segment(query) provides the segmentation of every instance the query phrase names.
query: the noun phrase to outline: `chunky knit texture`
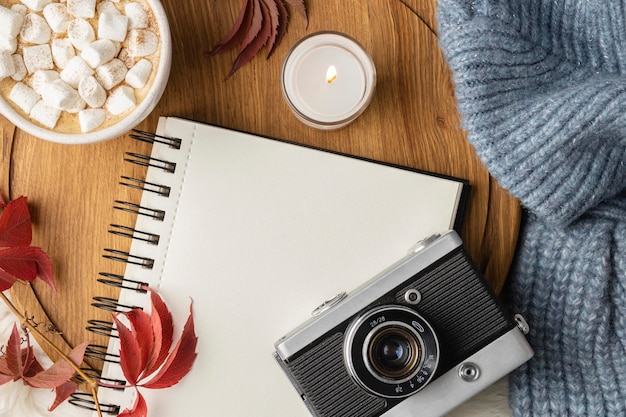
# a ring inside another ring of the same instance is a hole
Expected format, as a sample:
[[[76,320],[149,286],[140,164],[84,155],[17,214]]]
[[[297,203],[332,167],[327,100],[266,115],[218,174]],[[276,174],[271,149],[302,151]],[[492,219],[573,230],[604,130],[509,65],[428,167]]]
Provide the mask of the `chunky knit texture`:
[[[626,0],[438,0],[439,41],[453,73],[459,109],[467,136],[494,177],[521,201],[527,212],[509,282],[512,306],[526,317],[532,329],[529,338],[536,356],[511,376],[510,402],[515,416],[626,416]]]

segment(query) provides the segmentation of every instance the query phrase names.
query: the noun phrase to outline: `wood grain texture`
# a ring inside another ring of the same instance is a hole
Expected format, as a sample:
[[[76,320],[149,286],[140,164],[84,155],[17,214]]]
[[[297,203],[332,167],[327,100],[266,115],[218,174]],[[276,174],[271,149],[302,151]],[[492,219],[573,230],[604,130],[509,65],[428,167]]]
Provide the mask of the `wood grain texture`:
[[[237,51],[232,51],[210,58],[205,55],[230,29],[241,6],[242,0],[184,1],[165,0],[164,6],[169,17],[173,39],[173,61],[170,81],[163,97],[153,113],[138,128],[153,131],[159,115],[173,115],[364,157],[465,178],[471,182],[472,192],[462,236],[470,253],[496,292],[501,290],[515,249],[520,215],[519,204],[495,183],[476,156],[460,126],[449,70],[438,47],[435,31],[435,2],[411,0],[308,0],[309,26],[297,15],[292,16],[287,34],[269,61],[261,54],[224,82]],[[48,143],[15,130],[6,120],[0,120],[2,131],[2,191],[10,189],[11,196],[28,195],[34,222],[35,244],[45,249],[53,259],[58,287],[56,296],[40,283],[11,292],[25,310],[44,313],[48,316],[37,320],[50,322],[60,329],[69,346],[91,338],[106,345],[106,338],[85,332],[86,321],[93,318],[109,320],[110,315],[90,306],[93,294],[116,296],[114,289],[96,282],[99,271],[123,273],[123,265],[101,258],[105,247],[128,249],[130,242],[107,232],[109,223],[134,224],[133,216],[111,209],[116,198],[139,202],[139,192],[118,186],[119,175],[143,175],[142,169],[123,162],[124,151],[147,152],[149,147],[126,136],[95,145],[71,146]],[[282,62],[292,44],[304,36],[320,30],[336,30],[352,36],[370,52],[377,67],[378,81],[375,96],[367,111],[348,127],[335,131],[319,131],[300,123],[291,113],[282,96],[279,79]]]

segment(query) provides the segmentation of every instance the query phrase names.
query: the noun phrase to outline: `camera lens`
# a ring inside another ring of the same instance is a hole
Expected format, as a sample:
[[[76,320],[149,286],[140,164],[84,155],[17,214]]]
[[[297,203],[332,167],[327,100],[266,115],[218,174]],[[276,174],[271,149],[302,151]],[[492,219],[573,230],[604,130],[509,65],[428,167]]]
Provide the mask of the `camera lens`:
[[[402,305],[381,305],[366,311],[355,318],[346,330],[344,341],[344,360],[348,373],[359,386],[373,394],[388,398],[402,398],[411,395],[426,386],[435,374],[439,359],[439,342],[430,324],[413,309]]]
[[[369,348],[369,360],[373,368],[380,376],[390,379],[396,379],[405,377],[411,373],[419,362],[420,354],[419,344],[414,335],[400,327],[389,327],[374,335]]]

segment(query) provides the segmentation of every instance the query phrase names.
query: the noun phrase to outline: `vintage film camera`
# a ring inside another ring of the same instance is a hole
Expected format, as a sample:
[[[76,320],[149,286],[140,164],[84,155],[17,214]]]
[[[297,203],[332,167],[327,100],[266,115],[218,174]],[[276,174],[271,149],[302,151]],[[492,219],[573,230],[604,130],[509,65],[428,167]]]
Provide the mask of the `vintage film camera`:
[[[439,416],[454,408],[531,358],[533,353],[523,334],[528,330],[522,316],[509,316],[465,251],[457,232],[450,231],[441,236],[434,236],[418,243],[409,255],[347,295],[341,294],[323,304],[313,312],[314,317],[276,342],[274,356],[313,415],[320,417],[383,417]]]

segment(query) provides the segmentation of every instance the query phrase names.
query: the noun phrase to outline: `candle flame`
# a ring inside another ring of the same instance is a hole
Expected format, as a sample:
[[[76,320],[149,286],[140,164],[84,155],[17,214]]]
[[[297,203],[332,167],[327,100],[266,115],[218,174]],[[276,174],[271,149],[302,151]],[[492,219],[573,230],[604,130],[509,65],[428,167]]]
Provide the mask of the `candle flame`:
[[[327,71],[326,78],[327,83],[332,83],[337,77],[337,71],[335,66],[333,65],[329,66],[329,67]]]

